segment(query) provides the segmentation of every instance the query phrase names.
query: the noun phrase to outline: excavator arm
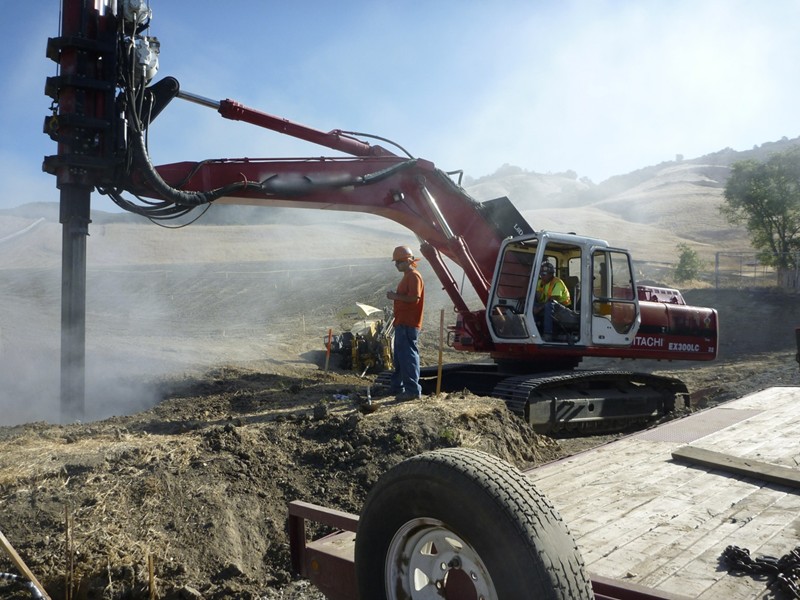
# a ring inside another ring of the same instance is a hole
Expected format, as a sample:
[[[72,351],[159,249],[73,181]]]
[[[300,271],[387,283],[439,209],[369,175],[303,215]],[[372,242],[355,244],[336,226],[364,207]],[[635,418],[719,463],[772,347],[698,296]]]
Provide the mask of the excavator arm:
[[[506,197],[482,203],[472,198],[449,176],[429,161],[408,156],[399,156],[382,147],[365,142],[342,130],[325,132],[253,109],[231,100],[213,101],[181,90],[177,81],[168,77],[154,86],[158,91],[150,94],[158,104],[152,114],[159,114],[171,97],[179,97],[217,110],[222,117],[246,122],[352,155],[348,157],[332,157],[240,159],[219,159],[154,166],[150,162],[143,131],[131,135],[129,170],[124,174],[123,185],[100,189],[126,209],[143,214],[171,214],[209,203],[254,205],[364,212],[392,220],[408,228],[419,238],[423,255],[430,263],[460,316],[463,328],[478,350],[489,351],[493,345],[484,323],[484,311],[500,246],[505,238],[534,232]],[[484,307],[471,311],[445,261],[444,256],[462,269]],[[156,206],[135,204],[124,198],[124,191],[160,201]],[[137,120],[136,116],[129,116],[129,123]]]
[[[429,262],[464,323],[464,328],[482,351],[489,351],[492,346],[483,318],[484,308],[470,309],[444,258],[448,259],[461,268],[484,306],[487,300],[499,249],[504,239],[519,231],[531,232],[529,226],[506,198],[480,203],[470,197],[445,174],[428,161],[390,156],[371,156],[354,158],[262,159],[225,159],[171,164],[134,172],[127,189],[136,195],[159,198],[179,206],[204,200],[203,195],[217,196],[207,202],[364,212],[392,220],[408,228],[420,239],[422,253]]]

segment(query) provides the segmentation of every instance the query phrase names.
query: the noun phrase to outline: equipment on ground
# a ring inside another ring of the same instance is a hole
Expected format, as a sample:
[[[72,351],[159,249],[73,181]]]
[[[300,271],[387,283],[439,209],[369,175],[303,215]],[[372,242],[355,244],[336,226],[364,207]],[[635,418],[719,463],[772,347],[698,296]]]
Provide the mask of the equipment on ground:
[[[607,358],[706,361],[717,357],[718,313],[713,309],[685,305],[678,291],[637,285],[630,253],[593,237],[532,229],[507,197],[478,203],[449,174],[395,144],[394,151],[365,141],[370,135],[337,129],[325,132],[243,106],[231,100],[215,101],[184,91],[171,76],[151,84],[157,70],[160,43],[146,34],[152,13],[140,1],[120,1],[117,15],[109,9],[102,14],[83,2],[85,36],[64,36],[48,40],[48,56],[61,65],[62,75],[48,80],[47,92],[54,99],[54,116],[47,120],[47,133],[60,144],[58,155],[45,157],[44,170],[57,176],[59,187],[91,185],[127,210],[155,220],[172,219],[213,203],[358,211],[381,216],[407,227],[419,238],[421,252],[451,300],[456,315],[447,335],[448,344],[459,351],[489,355],[492,363],[445,365],[441,389],[451,392],[468,388],[476,393],[498,396],[537,429],[616,429],[663,414],[688,392],[679,380],[631,372],[575,370],[584,358]],[[146,136],[154,120],[175,97],[215,109],[224,118],[242,121],[336,150],[336,157],[213,159],[152,166]],[[556,311],[554,335],[545,337],[531,310],[542,263],[550,264],[570,291],[571,305]],[[470,307],[452,269],[461,271],[478,296],[478,305]],[[84,73],[74,77],[75,55]],[[433,392],[433,383],[423,380],[423,392]],[[359,351],[352,361],[363,368]]]
[[[391,310],[387,308],[382,310],[362,303],[355,303],[354,307],[341,311],[337,316],[346,331],[324,339],[324,343],[328,346],[331,353],[341,357],[341,368],[356,371],[363,377],[369,372],[376,373],[393,369],[392,343],[394,330]]]

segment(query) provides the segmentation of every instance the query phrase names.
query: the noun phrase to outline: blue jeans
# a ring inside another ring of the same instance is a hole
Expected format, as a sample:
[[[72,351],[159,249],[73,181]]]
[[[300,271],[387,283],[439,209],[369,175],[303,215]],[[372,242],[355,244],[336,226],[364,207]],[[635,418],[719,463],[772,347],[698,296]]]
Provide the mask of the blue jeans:
[[[420,371],[420,358],[418,348],[419,329],[409,326],[395,325],[393,346],[394,358],[394,372],[391,378],[391,390],[396,393],[405,393],[421,395],[422,390],[419,383]]]
[[[553,306],[554,300],[550,299],[542,304],[536,304],[537,307],[542,305],[543,309],[540,313],[541,317],[542,330],[540,333],[548,335],[553,334],[553,313],[554,311]]]

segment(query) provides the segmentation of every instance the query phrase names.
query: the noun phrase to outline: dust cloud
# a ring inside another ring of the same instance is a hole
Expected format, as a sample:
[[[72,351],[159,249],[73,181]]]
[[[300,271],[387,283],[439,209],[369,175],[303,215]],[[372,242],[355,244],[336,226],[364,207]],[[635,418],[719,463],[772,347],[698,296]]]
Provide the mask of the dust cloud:
[[[135,283],[128,276],[91,273],[87,279],[87,308],[85,398],[83,421],[91,421],[117,414],[127,414],[148,408],[158,400],[153,382],[157,377],[177,368],[189,358],[176,351],[170,361],[159,356],[167,347],[159,338],[174,339],[182,333],[163,317],[169,313],[159,298],[151,298],[141,278],[137,282],[141,290],[138,294],[127,293],[126,286]],[[4,271],[2,294],[5,310],[0,326],[0,426],[36,421],[58,422],[62,419],[61,408],[60,269],[34,270]]]
[[[394,245],[415,242],[409,231],[388,221],[356,218],[343,225],[325,223],[242,226],[194,226],[172,231],[150,224],[91,224],[87,243],[86,356],[84,422],[141,411],[161,401],[165,378],[192,377],[222,365],[274,366],[293,355],[292,369],[318,368],[314,361],[328,327],[336,327],[335,314],[353,300],[384,307],[386,290],[395,287],[397,276],[386,259]],[[60,373],[60,225],[50,222],[5,244],[0,249],[0,300],[6,308],[0,318],[0,426],[36,421],[61,422]]]

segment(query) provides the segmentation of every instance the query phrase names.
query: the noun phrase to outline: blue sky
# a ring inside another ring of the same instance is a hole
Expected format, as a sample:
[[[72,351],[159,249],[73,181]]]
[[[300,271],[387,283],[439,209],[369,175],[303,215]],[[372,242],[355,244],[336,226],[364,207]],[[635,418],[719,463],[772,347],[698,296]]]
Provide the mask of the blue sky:
[[[542,173],[572,170],[595,181],[684,155],[689,159],[727,147],[742,151],[762,143],[800,135],[800,62],[800,0],[533,0],[488,2],[471,0],[269,1],[151,0],[153,15],[150,33],[161,41],[159,77],[176,76],[183,89],[216,100],[225,98],[323,130],[340,129],[368,132],[395,140],[416,156],[429,159],[445,170],[462,169],[473,178],[489,174],[505,163]],[[59,201],[54,178],[41,172],[42,157],[56,152],[55,144],[41,130],[51,102],[44,94],[45,78],[56,74],[56,65],[45,57],[46,38],[58,36],[61,0],[2,1],[2,109],[0,113],[0,209],[36,201]],[[330,151],[219,117],[213,110],[175,99],[150,130],[150,151],[155,164],[207,158],[322,155]],[[107,209],[112,205],[96,196],[92,206]]]

